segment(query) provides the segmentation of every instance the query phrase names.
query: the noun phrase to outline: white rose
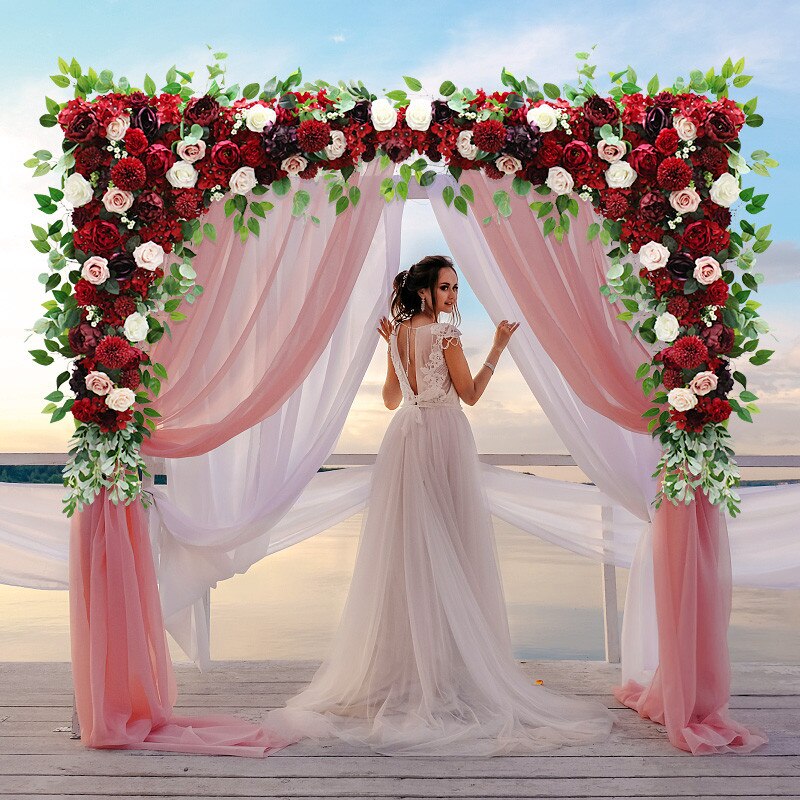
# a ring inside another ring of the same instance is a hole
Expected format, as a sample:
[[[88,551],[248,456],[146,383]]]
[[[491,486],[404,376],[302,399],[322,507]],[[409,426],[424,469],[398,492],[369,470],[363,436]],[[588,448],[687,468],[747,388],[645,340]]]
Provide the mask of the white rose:
[[[541,133],[553,131],[558,123],[558,116],[554,108],[547,104],[543,104],[531,109],[527,113],[527,122],[531,125],[536,125]]]
[[[670,204],[674,210],[681,214],[695,212],[699,206],[701,199],[699,194],[693,188],[687,187],[686,188],[671,192],[669,198]]]
[[[125,388],[114,388],[106,396],[106,405],[113,410],[118,411],[126,411],[135,403],[135,394],[131,389]]]
[[[371,107],[371,118],[374,129],[378,131],[390,130],[395,126],[397,119],[397,112],[391,103],[387,98],[379,98],[372,102]]]
[[[600,140],[597,145],[598,156],[602,159],[610,163],[614,163],[620,160],[625,156],[627,149],[624,142],[614,143],[610,143],[604,140]]]
[[[739,197],[739,180],[732,174],[726,172],[719,176],[712,184],[709,191],[710,199],[718,205],[727,208],[733,205]]]
[[[285,171],[290,175],[296,175],[303,171],[307,167],[308,163],[304,157],[299,155],[294,155],[288,157],[281,162],[281,169]]]
[[[130,209],[133,203],[134,197],[131,192],[115,188],[108,188],[102,199],[104,206],[109,213],[114,213],[121,214]]]
[[[547,186],[557,194],[562,195],[568,194],[574,189],[574,180],[570,173],[560,166],[549,168],[547,179],[545,182]]]
[[[673,119],[673,125],[679,137],[683,141],[693,141],[697,135],[697,129],[695,124],[689,119],[683,116],[675,116]]]
[[[639,259],[642,266],[651,271],[665,267],[670,255],[669,250],[661,244],[655,241],[651,241],[642,246],[639,251]]]
[[[663,313],[656,318],[654,329],[656,335],[659,340],[665,342],[672,342],[677,338],[679,331],[679,323],[677,318],[671,313]]]
[[[463,158],[470,160],[475,160],[478,150],[477,146],[472,141],[473,134],[472,130],[462,130],[458,136],[456,146],[459,153]]]
[[[64,199],[71,205],[76,208],[84,205],[91,201],[93,197],[93,189],[90,182],[85,179],[81,174],[75,172],[66,179],[64,186]]]
[[[162,246],[156,242],[152,241],[147,241],[140,244],[134,249],[133,254],[134,259],[138,267],[151,271],[153,271],[162,265],[164,260],[165,252]]]
[[[121,141],[130,126],[130,117],[127,115],[121,115],[110,122],[106,129],[106,137],[111,141]]]
[[[609,187],[616,188],[627,188],[631,186],[637,178],[637,174],[628,162],[621,160],[611,164],[605,172],[606,181]]]
[[[719,262],[711,256],[703,256],[695,260],[695,267],[693,272],[693,276],[697,282],[703,285],[710,285],[722,277],[722,271]]]
[[[697,397],[690,389],[686,388],[676,387],[668,392],[667,399],[670,405],[678,411],[684,412],[693,409],[697,404]]]
[[[238,169],[232,174],[229,183],[231,189],[234,194],[244,195],[251,191],[258,183],[255,173],[254,168],[245,166]]]
[[[422,131],[428,130],[431,124],[432,116],[431,102],[424,98],[412,98],[406,110],[405,119],[407,126],[413,130]]]
[[[183,160],[190,163],[194,163],[204,158],[206,151],[206,145],[204,141],[200,140],[196,142],[188,142],[183,140],[177,143],[176,149],[177,155]]]
[[[166,173],[166,177],[169,183],[175,188],[190,188],[195,186],[198,178],[198,172],[192,164],[182,160],[179,160],[174,163]]]
[[[345,134],[339,130],[332,130],[330,144],[325,147],[326,156],[333,161],[343,155],[346,149],[347,144]]]
[[[140,342],[146,339],[149,328],[147,320],[141,313],[134,312],[125,319],[124,326],[124,332],[126,337],[132,342]]]
[[[253,132],[262,132],[267,127],[271,126],[275,123],[277,116],[274,109],[259,104],[251,107],[246,110],[244,116],[246,127]]]
[[[495,165],[498,169],[505,174],[513,174],[522,168],[522,162],[515,157],[508,155],[503,155],[496,159]]]

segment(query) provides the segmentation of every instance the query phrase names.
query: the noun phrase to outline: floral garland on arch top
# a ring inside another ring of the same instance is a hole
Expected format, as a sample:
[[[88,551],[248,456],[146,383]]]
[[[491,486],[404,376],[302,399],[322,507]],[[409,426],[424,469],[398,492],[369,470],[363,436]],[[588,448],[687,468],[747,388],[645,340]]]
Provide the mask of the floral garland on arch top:
[[[769,247],[769,228],[740,219],[740,232],[730,231],[732,204],[742,198],[750,215],[762,212],[767,196],[740,185],[744,173],[766,174],[777,164],[763,149],[744,159],[738,134],[746,123],[757,128],[756,97],[741,105],[728,97],[729,85],[747,85],[743,59],[662,88],[656,75],[643,92],[631,67],[612,75],[609,96],[597,94],[588,53],[578,53],[578,83],[561,88],[501,73],[507,92],[460,89],[445,80],[436,99],[394,90],[379,99],[361,84],[302,83],[300,69],[282,81],[225,87],[224,53],[216,53],[204,95],[195,97],[192,74],[172,68],[160,93],[147,75],[140,90],[121,78],[61,60],[53,83],[64,89],[74,84],[74,98],[62,104],[48,97],[42,126],[60,126],[65,137],[60,158],[40,149],[26,163],[36,175],[55,174],[59,184],[35,196],[43,214],[62,216],[46,226],[33,225],[33,247],[48,256],[48,270],[38,277],[50,296],[33,330],[44,337],[45,349],[30,351],[35,361],[48,366],[57,354],[73,360],[72,369],[61,374],[44,410],[54,422],[71,413],[77,423],[65,475],[67,515],[89,503],[104,486],[116,503],[137,498],[146,469],[138,448],[157,426],[156,401],[167,370],[150,359],[147,349],[185,316],[178,307],[201,294],[192,265],[196,247],[217,233],[202,217],[212,202],[221,201],[242,241],[260,232],[260,221],[274,205],[256,197],[293,193],[293,214],[306,217],[310,197],[301,181],[324,178],[338,215],[360,201],[360,190],[348,182],[353,172],[375,158],[399,165],[400,181],[387,178],[380,187],[385,200],[406,199],[410,180],[429,186],[439,164],[460,182],[443,190],[445,202],[466,215],[474,197],[465,175],[479,168],[491,179],[513,174],[512,192],[539,195],[529,206],[544,222],[544,232],[562,241],[579,209],[574,195],[592,203],[604,220],[587,231],[611,249],[605,295],[625,308],[619,314],[646,343],[661,347],[636,373],[653,405],[644,413],[665,451],[656,471],[664,477],[657,501],[690,502],[698,489],[736,515],[738,475],[726,423],[732,412],[751,422],[755,398],[731,360],[746,355],[753,364],[765,364],[773,351],[758,349],[758,337],[767,330],[750,295],[764,278],[753,271],[757,254]],[[499,216],[511,214],[509,193],[499,190],[493,197]],[[419,93],[420,81],[406,76],[407,88]]]

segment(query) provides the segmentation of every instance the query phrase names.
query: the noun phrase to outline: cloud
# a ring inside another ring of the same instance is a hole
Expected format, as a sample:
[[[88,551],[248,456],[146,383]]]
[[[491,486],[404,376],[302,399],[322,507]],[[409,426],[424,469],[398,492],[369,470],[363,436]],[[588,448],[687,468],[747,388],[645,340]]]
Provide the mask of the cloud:
[[[766,251],[757,257],[756,271],[765,274],[765,287],[800,280],[800,244],[793,241],[778,241],[772,243]]]
[[[346,42],[346,38],[343,34],[339,33],[330,37],[331,41],[338,44]]]

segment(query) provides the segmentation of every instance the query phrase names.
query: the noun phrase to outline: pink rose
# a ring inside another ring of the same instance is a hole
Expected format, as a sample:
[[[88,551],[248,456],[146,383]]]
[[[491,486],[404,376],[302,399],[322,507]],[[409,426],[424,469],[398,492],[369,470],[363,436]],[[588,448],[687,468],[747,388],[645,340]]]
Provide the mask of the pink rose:
[[[513,174],[522,168],[522,164],[516,157],[509,155],[503,155],[495,161],[496,168],[505,174]]]
[[[177,144],[176,149],[177,155],[183,160],[189,163],[193,163],[204,158],[206,151],[206,143],[201,140],[196,143],[189,143],[182,141]]]
[[[717,388],[718,381],[718,377],[714,372],[708,371],[703,371],[694,376],[690,382],[689,387],[695,395],[702,396],[706,395]]]
[[[130,127],[130,117],[127,115],[122,115],[112,120],[107,126],[106,131],[106,138],[112,141],[119,141],[123,139],[127,131]]]
[[[87,374],[85,380],[86,388],[90,391],[97,395],[103,396],[108,394],[113,388],[113,382],[106,373],[98,371],[92,371]]]
[[[119,189],[114,187],[108,189],[103,196],[102,201],[107,211],[111,213],[122,214],[131,208],[134,200],[134,196],[132,192]]]
[[[597,145],[597,153],[600,158],[610,163],[618,161],[626,155],[626,146],[624,142],[620,142],[617,144],[612,144],[602,139]]]
[[[705,285],[709,285],[717,281],[722,275],[721,265],[712,256],[703,256],[695,260],[695,267],[693,272],[693,276],[698,283]]]
[[[308,162],[305,158],[299,155],[295,155],[285,158],[281,164],[281,169],[288,173],[290,175],[296,175],[305,170]]]
[[[83,279],[94,285],[99,285],[105,282],[110,276],[107,259],[99,256],[92,256],[84,262],[81,273]]]
[[[690,213],[696,211],[699,206],[701,199],[699,195],[694,189],[688,187],[680,190],[671,192],[669,197],[669,201],[672,208],[680,214]]]

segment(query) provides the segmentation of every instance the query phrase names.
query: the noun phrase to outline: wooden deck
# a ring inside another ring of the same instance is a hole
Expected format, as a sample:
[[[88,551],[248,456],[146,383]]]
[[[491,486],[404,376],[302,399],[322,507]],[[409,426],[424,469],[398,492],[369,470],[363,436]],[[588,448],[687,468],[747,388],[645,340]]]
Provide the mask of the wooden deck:
[[[619,722],[608,742],[577,748],[563,748],[545,756],[477,758],[412,758],[384,757],[340,743],[318,746],[298,743],[264,760],[88,750],[56,728],[69,725],[72,699],[68,664],[0,663],[0,798],[224,798],[507,798],[672,798],[695,797],[738,798],[800,798],[800,667],[735,664],[731,706],[740,720],[767,729],[771,743],[756,755],[693,757],[671,748],[661,728],[639,719],[633,711],[619,707],[608,691],[618,677],[618,667],[603,662],[524,662],[525,673],[555,689],[599,697],[612,708]],[[308,662],[229,662],[203,675],[184,665],[177,668],[181,694],[179,708],[189,714],[202,711],[231,712],[256,720],[264,709],[279,706],[307,682],[316,666]]]

